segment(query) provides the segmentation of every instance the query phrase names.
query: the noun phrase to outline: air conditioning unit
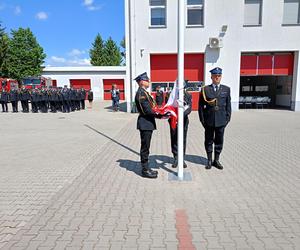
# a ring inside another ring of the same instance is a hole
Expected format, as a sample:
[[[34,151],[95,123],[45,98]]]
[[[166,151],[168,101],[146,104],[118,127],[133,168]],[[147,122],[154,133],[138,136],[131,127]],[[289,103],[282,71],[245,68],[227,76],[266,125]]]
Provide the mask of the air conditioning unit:
[[[222,38],[218,37],[213,37],[209,38],[209,44],[210,48],[215,49],[224,47],[223,46],[223,42]]]

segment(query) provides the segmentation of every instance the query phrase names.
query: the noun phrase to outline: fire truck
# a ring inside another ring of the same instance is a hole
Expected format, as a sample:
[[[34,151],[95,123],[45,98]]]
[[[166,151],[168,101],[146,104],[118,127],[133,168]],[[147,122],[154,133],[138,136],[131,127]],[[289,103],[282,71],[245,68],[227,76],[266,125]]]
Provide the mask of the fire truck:
[[[21,85],[25,87],[26,89],[43,88],[41,87],[50,88],[48,87],[52,86],[52,82],[51,78],[39,77],[26,77],[21,80]]]
[[[14,90],[12,89],[17,89],[19,88],[18,81],[13,79],[5,78],[0,78],[0,90],[1,92],[4,88],[7,91]]]

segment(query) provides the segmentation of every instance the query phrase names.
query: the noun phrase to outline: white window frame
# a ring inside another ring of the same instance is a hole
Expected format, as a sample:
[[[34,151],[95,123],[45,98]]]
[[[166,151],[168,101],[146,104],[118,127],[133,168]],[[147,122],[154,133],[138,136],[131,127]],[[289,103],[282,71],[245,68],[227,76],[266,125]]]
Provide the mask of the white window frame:
[[[243,23],[244,22],[243,26],[246,27],[258,27],[262,26],[263,12],[263,10],[264,0],[259,0],[261,1],[260,4],[259,22],[259,24],[245,24],[245,11],[246,1],[244,0],[244,19]]]
[[[186,27],[203,27],[204,25],[204,1],[206,0],[203,0],[203,4],[191,5],[189,5],[187,0],[186,1]],[[203,21],[202,19],[202,24],[188,24],[188,14],[189,10],[202,10],[203,14],[202,15]]]
[[[298,22],[296,23],[284,23],[284,10],[285,6],[284,6],[286,1],[284,0],[283,3],[283,10],[282,25],[285,26],[291,26],[296,25],[294,26],[300,25],[300,1],[298,0],[299,1],[298,14]]]
[[[151,6],[151,0],[149,0],[149,27],[152,28],[165,28],[167,25],[167,0],[165,0],[165,5],[163,5]],[[151,21],[152,17],[151,15],[152,11],[152,9],[164,9],[165,11],[165,24],[163,25],[152,25]]]

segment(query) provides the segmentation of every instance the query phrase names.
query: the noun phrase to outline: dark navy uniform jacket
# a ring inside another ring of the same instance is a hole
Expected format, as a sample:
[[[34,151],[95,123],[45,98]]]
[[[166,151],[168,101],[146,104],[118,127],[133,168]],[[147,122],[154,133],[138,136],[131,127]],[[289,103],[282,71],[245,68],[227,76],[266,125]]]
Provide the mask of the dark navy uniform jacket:
[[[20,100],[22,101],[26,101],[30,100],[30,94],[28,90],[26,89],[22,89],[20,93]]]
[[[230,88],[225,85],[219,85],[217,93],[214,89],[213,84],[201,88],[203,89],[199,98],[199,106],[198,108],[199,118],[201,122],[204,126],[219,127],[226,126],[230,120],[231,116],[231,103]],[[216,102],[208,103],[214,99],[216,99]],[[204,100],[204,94],[207,101]],[[205,91],[205,93],[202,92]]]
[[[9,101],[9,94],[6,92],[2,92],[1,94],[0,101],[4,103],[10,102]]]
[[[62,92],[63,100],[65,101],[69,101],[70,99],[70,91],[67,89],[63,89]]]
[[[9,100],[12,101],[19,101],[19,94],[17,90],[11,90],[9,94]]]
[[[140,87],[138,88],[135,98],[135,103],[139,113],[139,116],[137,122],[137,129],[142,130],[155,130],[156,128],[155,116],[156,116],[154,111],[153,113],[152,107],[156,105],[151,95],[144,89]]]
[[[85,100],[86,98],[86,91],[85,90],[81,90],[81,100]]]

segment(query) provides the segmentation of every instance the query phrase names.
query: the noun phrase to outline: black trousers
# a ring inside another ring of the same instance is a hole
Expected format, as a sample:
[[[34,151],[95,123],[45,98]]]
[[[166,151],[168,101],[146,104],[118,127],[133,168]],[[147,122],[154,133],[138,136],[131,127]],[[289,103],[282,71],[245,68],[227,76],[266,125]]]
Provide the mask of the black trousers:
[[[38,103],[34,101],[31,101],[32,111],[33,113],[37,113],[38,111]]]
[[[18,101],[11,101],[12,105],[12,111],[14,112],[18,112]]]
[[[213,143],[214,145],[214,150],[215,154],[221,154],[221,152],[223,148],[224,136],[225,126],[219,127],[214,127],[206,126],[205,129],[205,147],[206,151],[208,154],[213,152]]]
[[[143,169],[147,169],[149,168],[148,164],[150,149],[152,135],[153,131],[151,130],[140,130],[140,135],[141,143],[140,154],[141,164]]]
[[[85,107],[85,100],[81,100],[81,109],[83,109],[84,111]]]
[[[178,148],[177,131],[177,126],[176,129],[172,129],[170,123],[171,122],[169,122],[171,142],[171,146],[172,152],[174,157],[177,157],[178,153]],[[184,154],[185,156],[186,150],[187,134],[189,121],[187,120],[188,121],[184,122]]]
[[[61,111],[62,111],[62,102],[61,101],[57,101],[55,102],[56,108],[56,110]]]
[[[40,105],[41,112],[46,113],[48,112],[48,106],[47,101],[41,101],[40,103],[41,107]]]
[[[75,111],[76,109],[75,101],[74,100],[70,100],[72,101],[68,101],[70,102],[68,103],[70,111]]]
[[[56,104],[55,101],[50,101],[49,104],[50,102],[50,106],[51,112],[57,113],[55,112],[57,112],[56,108]]]
[[[29,112],[29,107],[28,100],[22,100],[21,103],[22,107],[22,111],[25,112]]]
[[[25,104],[26,112],[29,112],[29,100],[25,100]]]
[[[7,102],[1,102],[2,106],[2,112],[8,112],[8,107]]]
[[[69,113],[70,111],[69,101],[65,101],[64,99],[63,104],[63,111],[64,113],[67,112]]]

